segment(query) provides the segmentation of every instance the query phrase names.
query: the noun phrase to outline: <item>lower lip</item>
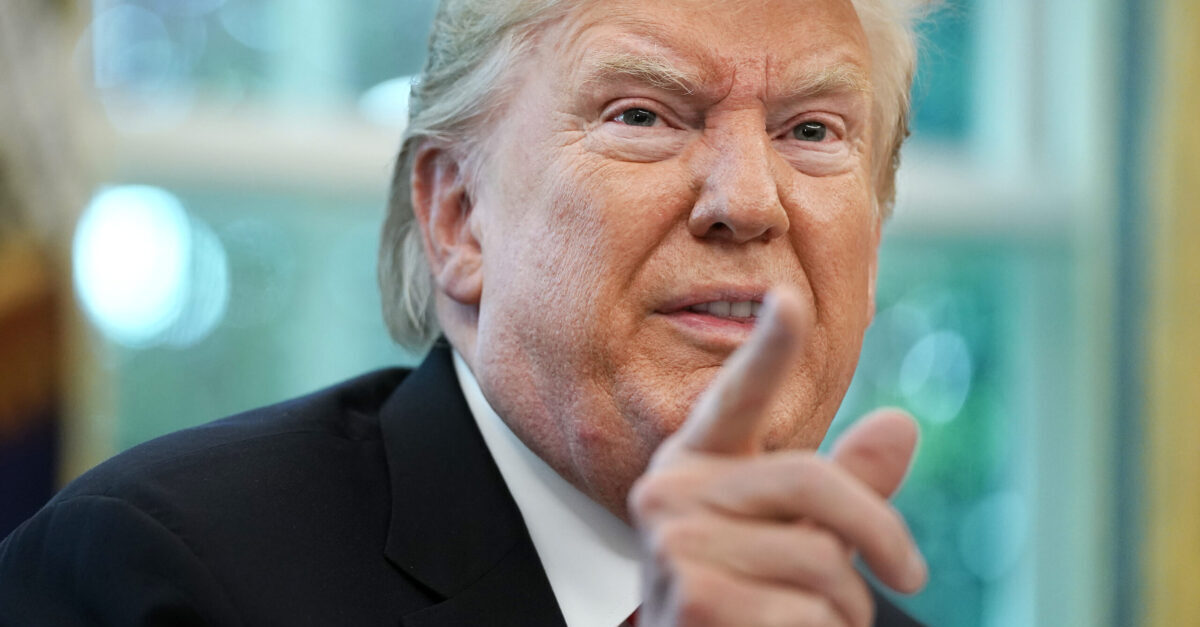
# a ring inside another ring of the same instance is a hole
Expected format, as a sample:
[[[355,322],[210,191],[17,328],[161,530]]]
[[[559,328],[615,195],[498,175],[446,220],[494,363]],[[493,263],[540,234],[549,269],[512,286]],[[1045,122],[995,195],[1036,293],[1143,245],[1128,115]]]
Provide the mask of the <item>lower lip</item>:
[[[722,348],[735,348],[745,341],[754,328],[755,318],[734,319],[719,317],[687,310],[662,315],[680,330],[705,344],[717,345]]]

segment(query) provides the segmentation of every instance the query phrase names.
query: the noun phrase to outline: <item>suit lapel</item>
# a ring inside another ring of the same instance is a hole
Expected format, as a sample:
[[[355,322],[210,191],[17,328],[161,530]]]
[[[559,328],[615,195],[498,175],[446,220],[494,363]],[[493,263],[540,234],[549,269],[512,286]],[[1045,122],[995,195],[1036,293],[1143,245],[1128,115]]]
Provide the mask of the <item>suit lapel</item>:
[[[383,407],[381,420],[391,483],[392,507],[385,553],[388,560],[442,598],[442,602],[405,617],[404,624],[413,627],[435,627],[441,625],[565,625],[522,518],[482,438],[460,391],[449,349],[440,341],[417,370],[410,374]]]

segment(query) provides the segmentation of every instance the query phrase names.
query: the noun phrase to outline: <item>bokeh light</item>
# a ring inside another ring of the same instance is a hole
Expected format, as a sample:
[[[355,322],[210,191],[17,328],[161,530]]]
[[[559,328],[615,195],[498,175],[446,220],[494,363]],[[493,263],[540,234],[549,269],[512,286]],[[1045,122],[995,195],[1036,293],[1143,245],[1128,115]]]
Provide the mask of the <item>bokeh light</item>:
[[[1029,532],[1029,514],[1027,506],[1021,495],[1013,491],[1001,491],[983,497],[971,506],[962,518],[959,529],[958,542],[961,559],[971,573],[984,581],[995,581],[1012,572],[1023,555]]]
[[[176,197],[162,189],[144,186],[125,186],[102,189],[92,200],[78,224],[73,243],[73,267],[75,288],[82,305],[91,322],[109,339],[126,347],[143,348],[157,345],[188,346],[201,340],[218,324],[226,309],[229,287],[228,266],[221,243],[206,226],[190,216]]]
[[[282,44],[278,27],[278,21],[273,13],[272,3],[259,1],[249,2],[235,0],[222,7],[219,13],[220,22],[228,34],[241,44],[253,49],[268,52],[279,50]]]
[[[942,330],[930,333],[915,343],[902,361],[899,372],[899,390],[910,400],[912,409],[926,420],[936,423],[945,423],[957,417],[968,397],[972,375],[972,364],[970,350],[967,343],[958,332]]]
[[[156,13],[137,6],[119,4],[97,14],[91,26],[93,53],[92,57],[95,85],[101,89],[134,89],[157,90],[170,80],[173,71],[175,47],[164,22]]]

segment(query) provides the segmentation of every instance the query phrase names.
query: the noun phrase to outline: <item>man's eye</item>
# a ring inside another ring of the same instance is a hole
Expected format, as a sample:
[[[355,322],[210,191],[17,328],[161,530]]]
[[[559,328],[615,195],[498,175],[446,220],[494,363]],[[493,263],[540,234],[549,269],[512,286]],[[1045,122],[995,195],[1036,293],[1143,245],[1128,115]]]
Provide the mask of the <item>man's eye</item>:
[[[819,142],[823,141],[827,137],[828,129],[825,124],[818,122],[806,122],[796,126],[793,130],[793,136],[797,139],[802,141]]]
[[[649,127],[654,125],[657,120],[657,115],[650,111],[639,108],[631,108],[622,113],[614,119],[630,126],[638,126]]]

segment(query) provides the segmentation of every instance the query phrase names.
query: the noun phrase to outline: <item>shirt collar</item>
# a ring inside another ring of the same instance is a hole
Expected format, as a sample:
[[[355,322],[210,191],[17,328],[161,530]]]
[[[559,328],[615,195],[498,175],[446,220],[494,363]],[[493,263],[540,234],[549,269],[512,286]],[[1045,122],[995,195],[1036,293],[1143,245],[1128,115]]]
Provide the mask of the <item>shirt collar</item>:
[[[640,604],[638,551],[635,534],[629,526],[567,482],[524,444],[490,406],[468,366],[456,350],[453,355],[455,368],[464,396],[486,444],[522,515],[568,627],[612,627],[622,623]]]

